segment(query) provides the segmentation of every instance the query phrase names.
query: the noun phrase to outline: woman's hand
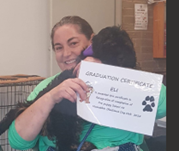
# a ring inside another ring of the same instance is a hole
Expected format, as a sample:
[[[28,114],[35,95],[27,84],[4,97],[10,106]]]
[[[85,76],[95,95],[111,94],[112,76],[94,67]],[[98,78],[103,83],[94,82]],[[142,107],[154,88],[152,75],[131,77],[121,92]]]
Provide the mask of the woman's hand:
[[[76,78],[72,78],[74,79],[68,79],[64,81],[56,87],[52,89],[49,93],[50,97],[54,103],[59,103],[63,98],[67,99],[72,102],[76,102],[77,98],[77,92],[79,95],[81,100],[86,100],[86,93],[88,92],[88,88],[85,82],[78,78]],[[101,63],[102,62],[98,59],[91,57],[87,57],[83,60],[87,61],[99,63]],[[80,66],[80,62],[75,68],[73,72],[73,74],[77,76],[78,77],[79,73]]]
[[[87,85],[80,79],[76,78],[73,79],[67,79],[47,93],[45,94],[36,101],[30,106],[21,114],[17,117],[15,123],[15,127],[19,135],[24,139],[28,141],[34,140],[40,132],[44,123],[55,104],[60,102],[63,98],[65,98],[72,102],[76,102],[77,97],[76,93],[78,93],[82,101],[86,99],[86,93],[88,89]]]
[[[86,92],[88,91],[88,87],[87,86],[82,80],[77,78],[72,78],[74,79],[68,79],[64,81],[56,87],[54,88],[49,92],[50,96],[50,97],[54,103],[59,103],[63,98],[67,99],[72,102],[76,102],[77,98],[77,94],[75,93],[78,93],[81,99],[81,100],[85,100],[86,98]]]
[[[87,57],[83,60],[86,61],[99,63],[102,63],[100,60],[93,57]],[[77,78],[79,75],[79,71],[81,63],[79,63],[75,68],[73,72],[74,76],[75,74]]]

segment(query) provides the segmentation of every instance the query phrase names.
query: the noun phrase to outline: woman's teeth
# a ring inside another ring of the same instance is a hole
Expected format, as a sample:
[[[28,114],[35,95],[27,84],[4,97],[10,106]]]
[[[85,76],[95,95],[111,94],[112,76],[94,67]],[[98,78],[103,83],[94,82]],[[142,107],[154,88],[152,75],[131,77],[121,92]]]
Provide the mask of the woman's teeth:
[[[69,64],[74,63],[76,60],[77,59],[73,60],[67,61],[64,63]]]

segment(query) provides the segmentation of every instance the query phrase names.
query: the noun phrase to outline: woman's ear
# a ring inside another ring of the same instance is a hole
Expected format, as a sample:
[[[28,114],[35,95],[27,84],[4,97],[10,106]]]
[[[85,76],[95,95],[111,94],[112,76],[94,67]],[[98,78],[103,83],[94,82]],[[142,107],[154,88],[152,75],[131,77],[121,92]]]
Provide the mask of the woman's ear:
[[[92,40],[95,34],[93,33],[92,32],[90,39],[91,44],[92,42]]]

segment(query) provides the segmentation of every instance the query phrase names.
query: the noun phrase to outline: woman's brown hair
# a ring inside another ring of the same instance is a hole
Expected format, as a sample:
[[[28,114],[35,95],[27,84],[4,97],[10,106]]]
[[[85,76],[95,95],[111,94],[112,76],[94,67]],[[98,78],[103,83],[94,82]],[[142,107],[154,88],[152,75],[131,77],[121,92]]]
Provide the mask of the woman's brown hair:
[[[60,21],[56,23],[52,29],[51,34],[51,41],[52,47],[54,50],[54,45],[53,40],[54,34],[57,28],[64,25],[69,24],[77,25],[79,27],[79,31],[77,31],[85,35],[88,40],[90,40],[92,34],[94,33],[92,28],[88,22],[82,18],[78,16],[66,16],[64,17],[60,20]]]

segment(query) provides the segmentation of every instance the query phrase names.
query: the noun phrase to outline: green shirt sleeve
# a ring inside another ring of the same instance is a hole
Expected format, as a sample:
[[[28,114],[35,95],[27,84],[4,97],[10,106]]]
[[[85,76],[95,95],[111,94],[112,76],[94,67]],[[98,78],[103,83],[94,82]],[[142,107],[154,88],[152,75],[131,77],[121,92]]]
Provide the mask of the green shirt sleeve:
[[[166,86],[162,84],[162,85],[159,98],[158,107],[157,112],[156,119],[158,119],[162,118],[166,116]]]
[[[15,128],[15,122],[14,120],[10,126],[9,130],[8,131],[8,137],[9,143],[12,148],[22,150],[26,150],[34,147],[36,144],[39,138],[39,136],[37,136],[34,140],[30,141],[27,141],[22,138],[17,132]]]

